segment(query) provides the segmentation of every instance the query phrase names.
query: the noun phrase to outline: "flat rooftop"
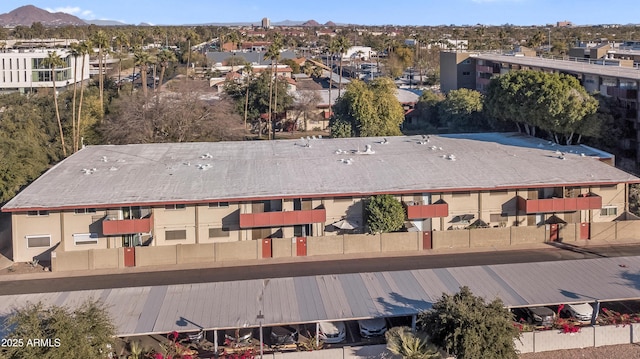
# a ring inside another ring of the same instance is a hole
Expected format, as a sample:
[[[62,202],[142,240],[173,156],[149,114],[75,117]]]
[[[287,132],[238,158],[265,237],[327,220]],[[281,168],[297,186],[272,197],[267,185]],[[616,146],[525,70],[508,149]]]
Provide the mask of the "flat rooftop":
[[[580,73],[604,76],[640,81],[640,69],[636,68],[616,66],[608,66],[567,60],[551,59],[539,57],[527,56],[515,56],[496,54],[490,54],[482,53],[480,54],[472,54],[473,59],[474,58],[498,62],[502,62],[534,67],[539,67],[560,70],[573,73]]]
[[[526,188],[572,185],[592,185],[640,182],[639,178],[604,163],[599,159],[612,157],[608,154],[585,146],[559,146],[544,140],[513,133],[486,133],[462,135],[378,137],[333,139],[312,139],[202,143],[178,143],[89,146],[57,164],[3,206],[3,211],[97,207],[249,200],[292,197],[363,196],[380,193],[408,193]]]

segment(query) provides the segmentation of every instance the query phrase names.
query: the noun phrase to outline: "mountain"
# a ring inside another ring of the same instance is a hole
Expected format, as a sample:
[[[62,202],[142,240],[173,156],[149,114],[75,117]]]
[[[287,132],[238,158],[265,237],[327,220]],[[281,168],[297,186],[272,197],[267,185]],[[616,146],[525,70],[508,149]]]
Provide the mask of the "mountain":
[[[111,20],[98,20],[94,19],[92,20],[82,20],[87,24],[93,24],[99,26],[125,26],[129,24],[127,24],[119,21]]]
[[[320,26],[320,25],[317,21],[313,20],[308,20],[301,25],[304,26],[312,26],[312,27],[316,26]]]
[[[325,23],[324,26],[329,27],[335,27],[337,26],[336,23],[333,22],[333,21],[329,21]]]
[[[16,26],[20,25],[25,26],[31,26],[33,23],[38,22],[45,26],[54,26],[52,27],[71,25],[87,25],[84,21],[77,17],[72,15],[60,12],[55,13],[51,13],[45,10],[36,7],[32,5],[26,5],[13,10],[11,12],[0,15],[0,26]]]

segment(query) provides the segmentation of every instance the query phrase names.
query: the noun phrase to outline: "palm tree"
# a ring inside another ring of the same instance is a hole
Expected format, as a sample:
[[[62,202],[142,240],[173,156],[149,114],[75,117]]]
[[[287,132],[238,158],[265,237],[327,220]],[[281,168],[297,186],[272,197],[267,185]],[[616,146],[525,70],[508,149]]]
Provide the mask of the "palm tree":
[[[134,59],[135,65],[139,67],[140,69],[143,92],[145,99],[147,96],[147,72],[149,64],[151,60],[149,53],[141,49],[137,49],[134,53]]]
[[[81,117],[83,101],[84,93],[84,80],[85,60],[88,54],[90,54],[93,50],[93,46],[89,40],[80,43],[79,52],[82,57],[81,78],[80,95],[80,99],[78,107],[77,122],[76,129],[77,127],[76,136],[74,139],[74,151],[78,151],[80,146],[81,130]]]
[[[338,97],[342,96],[341,95],[341,91],[342,75],[343,63],[342,58],[344,53],[345,54],[350,47],[350,43],[348,39],[344,36],[340,36],[337,41],[336,44],[337,50],[339,54],[339,61],[340,59],[339,68],[339,78]]]
[[[165,72],[170,62],[174,62],[177,61],[176,54],[172,51],[167,49],[163,49],[158,53],[157,57],[160,68],[160,72],[158,88],[162,86],[163,81]]]
[[[55,79],[56,72],[56,68],[64,66],[66,63],[60,57],[55,50],[54,52],[49,52],[47,57],[43,61],[43,66],[49,68],[51,72],[51,77],[53,85],[53,93],[56,115],[57,120],[59,128],[62,148],[64,157],[67,156],[63,130],[60,116],[57,98],[57,91]]]
[[[108,48],[109,42],[106,33],[102,30],[98,30],[91,38],[93,45],[98,47],[98,51],[99,73],[98,77],[99,81],[99,90],[101,109],[101,115],[105,114],[104,113],[104,86],[103,61],[104,51]]]
[[[121,79],[122,61],[122,55],[124,46],[128,47],[130,46],[130,42],[129,38],[127,34],[123,32],[119,32],[117,36],[115,38],[115,42],[119,49],[118,55],[119,59],[118,70],[118,81],[119,83]]]
[[[400,356],[404,359],[433,359],[441,357],[436,347],[423,338],[414,335],[408,327],[395,327],[384,333],[387,340],[387,349],[392,353]]]
[[[253,75],[253,69],[251,64],[247,63],[244,67],[243,72],[245,72],[246,86],[245,104],[244,113],[244,124],[246,130],[247,118],[248,108],[249,90]]]
[[[72,111],[72,140],[74,141],[73,152],[77,151],[77,148],[75,147],[76,129],[76,109],[77,87],[77,61],[81,54],[81,47],[80,43],[72,43],[70,46],[70,54],[74,59],[74,64],[73,75],[74,81],[73,88]]]
[[[274,91],[273,92],[274,81],[275,81],[275,95],[274,108],[277,115],[277,95],[278,91],[277,80],[277,63],[280,56],[280,52],[282,48],[282,38],[277,32],[273,41],[264,55],[265,59],[269,59],[272,61],[271,65],[272,69],[272,73],[275,80],[270,82],[270,91],[268,121],[267,125],[269,130],[268,138],[271,139],[272,117],[272,110],[271,101]]]
[[[329,114],[331,117],[332,113],[332,87],[333,81],[332,83],[333,75],[333,66],[334,56],[335,54],[338,50],[338,45],[336,40],[332,39],[329,43],[328,50],[327,48],[330,58],[330,63],[329,68],[330,66],[329,77]]]

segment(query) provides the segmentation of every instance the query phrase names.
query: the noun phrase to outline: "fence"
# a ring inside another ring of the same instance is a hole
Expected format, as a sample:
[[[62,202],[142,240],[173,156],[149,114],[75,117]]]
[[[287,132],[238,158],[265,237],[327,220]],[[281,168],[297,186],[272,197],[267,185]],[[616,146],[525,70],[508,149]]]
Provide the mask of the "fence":
[[[563,333],[559,330],[553,330],[529,332],[523,332],[519,340],[515,341],[517,349],[522,353],[527,353],[580,348],[636,343],[640,342],[640,324],[629,324],[625,325],[596,326],[582,327],[580,331],[576,333]]]
[[[545,242],[550,239],[550,229],[546,226],[532,227],[531,226],[515,227],[438,231],[431,232],[431,236],[423,236],[423,232],[404,232],[370,235],[366,234],[338,235],[306,238],[305,246],[306,256],[336,256],[347,254],[362,253],[422,252],[423,248],[442,249],[478,249],[496,247],[506,247]],[[139,267],[214,262],[224,262],[244,260],[257,260],[266,257],[281,258],[294,257],[298,255],[296,239],[288,238],[270,239],[270,250],[265,250],[262,241],[246,241],[200,244],[179,244],[175,245],[135,247],[135,266]],[[83,251],[64,251],[58,250],[52,254],[52,270],[57,271],[103,269],[123,268],[125,264],[123,247],[110,249],[94,249]],[[640,233],[640,221],[619,221],[621,222],[590,223],[590,236],[593,241],[613,241],[637,238],[637,233]],[[565,242],[573,242],[580,241],[580,224],[561,224],[558,228],[558,240]]]

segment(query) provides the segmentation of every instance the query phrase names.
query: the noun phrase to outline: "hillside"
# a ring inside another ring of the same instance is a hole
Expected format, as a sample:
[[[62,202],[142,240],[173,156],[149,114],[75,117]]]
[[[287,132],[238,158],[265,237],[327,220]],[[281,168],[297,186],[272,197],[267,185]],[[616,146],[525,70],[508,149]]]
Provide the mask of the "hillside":
[[[31,5],[26,5],[13,10],[10,13],[0,14],[0,26],[31,26],[33,23],[38,22],[45,26],[52,26],[54,27],[70,25],[87,25],[84,21],[77,17],[72,15],[60,12],[55,13],[51,13],[47,11]]]

